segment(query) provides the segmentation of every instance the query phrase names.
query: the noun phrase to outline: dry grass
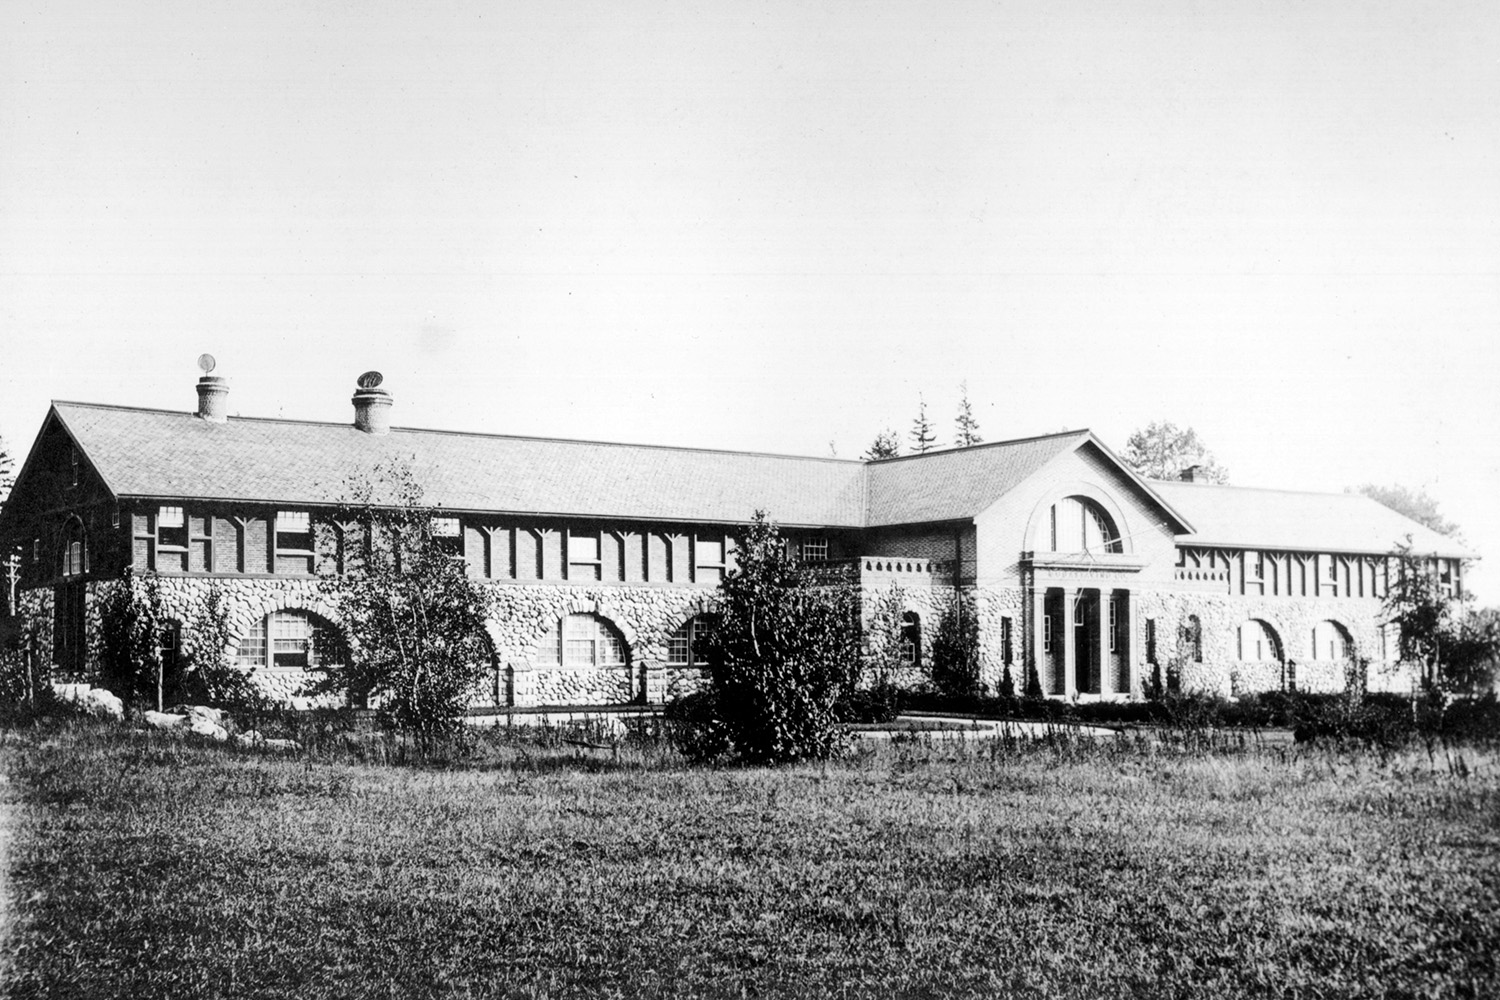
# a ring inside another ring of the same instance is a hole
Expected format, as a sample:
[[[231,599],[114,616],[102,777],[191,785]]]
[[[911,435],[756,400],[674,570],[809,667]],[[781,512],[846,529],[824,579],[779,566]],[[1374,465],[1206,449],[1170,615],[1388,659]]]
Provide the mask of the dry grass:
[[[279,760],[116,731],[78,727],[8,736],[3,756],[21,805],[11,864],[21,914],[11,995],[60,997],[877,996],[1495,996],[1500,991],[1500,757],[1374,758],[1221,747],[1217,752],[1139,744],[896,741],[836,765],[768,770],[687,769],[658,747],[607,753],[496,736],[481,766],[447,770],[384,767],[350,761]]]

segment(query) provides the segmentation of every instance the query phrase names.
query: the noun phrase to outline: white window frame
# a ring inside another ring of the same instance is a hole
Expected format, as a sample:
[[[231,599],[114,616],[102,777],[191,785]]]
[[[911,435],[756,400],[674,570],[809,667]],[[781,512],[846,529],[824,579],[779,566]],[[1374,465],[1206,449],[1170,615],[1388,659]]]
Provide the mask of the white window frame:
[[[808,562],[815,561],[827,561],[829,553],[829,545],[827,536],[811,536],[802,539],[800,547],[801,559]]]

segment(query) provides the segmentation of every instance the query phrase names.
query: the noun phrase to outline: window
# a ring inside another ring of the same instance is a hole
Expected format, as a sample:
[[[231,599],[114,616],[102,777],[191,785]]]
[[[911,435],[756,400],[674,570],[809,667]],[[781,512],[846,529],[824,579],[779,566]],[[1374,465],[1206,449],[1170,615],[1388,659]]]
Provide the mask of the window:
[[[1001,636],[1002,660],[1004,664],[1010,665],[1014,664],[1013,629],[1012,619],[1008,617],[1001,617]]]
[[[1256,618],[1240,624],[1237,635],[1237,658],[1242,661],[1265,662],[1281,660],[1280,643],[1273,629],[1266,623]]]
[[[715,583],[722,580],[726,571],[726,541],[723,535],[697,535],[694,540],[695,566],[695,581]]]
[[[283,610],[275,612],[253,623],[241,641],[236,652],[236,664],[249,668],[304,669],[317,666],[326,655],[341,663],[345,655],[336,628],[316,614],[298,610]]]
[[[434,544],[440,550],[451,556],[457,557],[463,555],[463,542],[462,527],[459,517],[437,517],[432,520],[431,528]]]
[[[61,572],[64,577],[73,577],[86,573],[86,544],[83,524],[77,517],[70,518],[64,529]]]
[[[163,506],[159,508],[157,519],[157,547],[186,549],[188,544],[187,523],[184,508],[177,506]]]
[[[277,549],[287,549],[307,551],[312,549],[310,513],[306,512],[288,511],[278,511],[275,520],[276,545]]]
[[[1157,664],[1157,650],[1156,619],[1148,618],[1145,622],[1145,632],[1146,662],[1153,664]]]
[[[1202,629],[1200,619],[1195,615],[1189,615],[1185,623],[1180,627],[1179,634],[1180,644],[1185,647],[1193,662],[1202,662]]]
[[[533,661],[541,665],[578,667],[625,665],[628,660],[628,648],[623,638],[606,620],[595,614],[580,613],[568,615],[559,620],[537,646]]]
[[[1117,652],[1118,621],[1117,615],[1118,603],[1116,598],[1112,596],[1108,599],[1108,650],[1112,653]]]
[[[34,564],[40,562],[40,538],[34,538],[31,553],[31,559]]]
[[[828,541],[826,537],[819,536],[804,539],[801,544],[801,556],[804,561],[819,561],[828,559]]]
[[[1327,660],[1336,661],[1345,659],[1349,654],[1351,643],[1350,637],[1342,625],[1331,620],[1326,620],[1316,624],[1313,630],[1312,645],[1312,658],[1316,660]]]
[[[80,481],[80,456],[76,447],[72,447],[70,450],[71,474],[70,487],[75,487],[79,485]]]
[[[600,580],[602,576],[601,543],[600,534],[596,531],[580,532],[569,531],[567,537],[568,579]]]
[[[1319,556],[1322,572],[1322,582],[1325,588],[1336,595],[1338,587],[1338,557],[1331,555]]]
[[[905,612],[902,618],[900,645],[900,655],[903,666],[913,668],[920,666],[921,658],[921,629],[919,616],[913,612]]]
[[[1052,650],[1053,642],[1053,616],[1049,613],[1043,615],[1043,651],[1049,654]]]
[[[707,633],[713,626],[715,620],[713,615],[701,614],[687,620],[668,636],[668,663],[675,665],[705,665],[707,661],[702,644]]]
[[[1088,498],[1075,496],[1058,501],[1052,506],[1050,514],[1051,544],[1052,551],[1063,552],[1119,553],[1124,552],[1121,538],[1111,518],[1098,503]]]
[[[1084,600],[1081,594],[1073,596],[1073,624],[1077,627],[1085,625],[1084,608]]]

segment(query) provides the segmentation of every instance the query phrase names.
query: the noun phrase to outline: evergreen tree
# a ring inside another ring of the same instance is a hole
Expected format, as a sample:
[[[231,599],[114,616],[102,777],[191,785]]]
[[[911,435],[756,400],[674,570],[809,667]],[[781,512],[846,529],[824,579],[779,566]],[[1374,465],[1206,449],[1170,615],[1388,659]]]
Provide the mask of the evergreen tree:
[[[914,420],[910,435],[914,453],[923,454],[935,447],[936,441],[933,427],[926,413],[925,400],[919,394],[919,411],[917,416]]]
[[[979,425],[972,413],[971,404],[967,395],[967,382],[962,382],[961,387],[961,396],[959,412],[956,421],[957,430],[956,443],[958,447],[968,447],[982,443],[983,440],[979,433]]]
[[[892,428],[879,433],[872,444],[862,456],[863,461],[873,461],[898,457],[900,453],[899,437]]]

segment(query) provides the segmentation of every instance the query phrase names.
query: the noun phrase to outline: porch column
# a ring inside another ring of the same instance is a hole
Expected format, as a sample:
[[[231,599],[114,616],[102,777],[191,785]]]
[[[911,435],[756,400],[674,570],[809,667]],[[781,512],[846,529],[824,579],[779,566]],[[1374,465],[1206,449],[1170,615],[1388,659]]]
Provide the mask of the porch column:
[[[1094,615],[1096,619],[1091,647],[1087,654],[1092,685],[1097,695],[1101,697],[1111,692],[1113,685],[1113,680],[1110,676],[1112,665],[1108,639],[1108,603],[1112,596],[1111,591],[1102,586],[1095,592],[1098,596],[1093,605]],[[1092,673],[1097,670],[1097,677]]]
[[[1031,624],[1031,645],[1032,661],[1044,694],[1048,693],[1049,679],[1047,675],[1047,656],[1044,639],[1045,600],[1046,588],[1039,586],[1033,586]],[[1018,679],[1018,685],[1024,694],[1026,681],[1025,677]]]
[[[1061,613],[1061,628],[1055,630],[1054,640],[1061,636],[1064,642],[1063,670],[1064,674],[1064,696],[1071,701],[1078,695],[1077,672],[1079,657],[1075,606],[1080,597],[1079,587],[1068,587],[1063,589],[1063,597]]]

